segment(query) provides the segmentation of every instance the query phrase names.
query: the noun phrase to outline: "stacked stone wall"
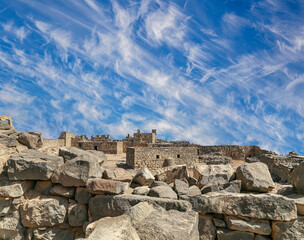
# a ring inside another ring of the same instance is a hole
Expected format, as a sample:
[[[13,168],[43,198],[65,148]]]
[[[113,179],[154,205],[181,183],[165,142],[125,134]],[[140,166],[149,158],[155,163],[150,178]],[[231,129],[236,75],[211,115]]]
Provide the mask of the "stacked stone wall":
[[[51,147],[60,147],[65,146],[65,140],[63,139],[43,139],[43,146],[44,148]]]
[[[78,142],[78,147],[84,150],[95,150],[104,152],[106,154],[122,154],[123,152],[123,143],[119,141],[107,142],[95,142],[89,141],[87,142]]]

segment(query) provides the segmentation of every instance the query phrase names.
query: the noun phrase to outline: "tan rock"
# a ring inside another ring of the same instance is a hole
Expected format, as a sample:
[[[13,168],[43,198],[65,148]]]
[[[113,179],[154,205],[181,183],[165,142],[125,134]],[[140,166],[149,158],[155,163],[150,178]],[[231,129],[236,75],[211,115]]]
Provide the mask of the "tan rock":
[[[174,165],[174,166],[170,166],[159,169],[156,172],[156,176],[157,180],[166,182],[168,184],[173,183],[175,179],[187,179],[188,177],[187,165]]]
[[[199,240],[214,240],[216,237],[216,227],[213,221],[213,217],[212,216],[207,214],[208,215],[199,215],[199,222],[198,226],[199,234]]]
[[[116,168],[114,169],[105,169],[105,171],[103,173],[103,178],[108,179],[114,180],[117,181],[126,182],[130,182],[132,181],[132,177],[130,173],[125,170],[121,168]]]
[[[63,187],[62,185],[58,184],[53,187],[52,187],[50,191],[51,195],[57,195],[70,198],[73,198],[75,194],[75,188],[71,187]]]
[[[304,217],[300,217],[295,220],[289,222],[275,221],[272,224],[272,238],[275,240],[297,240],[304,239]]]
[[[0,197],[8,197],[15,198],[20,197],[28,190],[33,187],[34,182],[32,181],[0,181]]]
[[[234,231],[226,229],[218,229],[217,232],[217,239],[220,240],[233,240],[240,239],[249,240],[253,240],[254,238],[254,233],[238,231]]]
[[[291,177],[291,182],[294,187],[295,188],[297,193],[300,194],[304,195],[304,162],[303,162],[292,172]]]
[[[146,186],[152,184],[154,180],[155,179],[153,175],[149,170],[147,167],[143,167],[137,172],[133,179],[133,182],[136,183],[141,184],[139,185]]]
[[[53,183],[49,180],[45,181],[37,181],[35,186],[34,190],[42,194],[47,195],[49,194],[51,189],[53,185]]]
[[[19,211],[14,211],[11,215],[2,217],[0,219],[0,239],[9,239],[20,240],[24,239],[24,229],[20,223],[19,217]]]
[[[87,191],[94,194],[119,194],[123,193],[128,189],[129,185],[129,183],[116,181],[105,179],[99,179],[95,178],[97,179],[92,179],[88,181],[86,188]]]
[[[9,198],[0,198],[0,216],[4,216],[12,214],[14,210],[13,203],[12,205],[13,199]]]

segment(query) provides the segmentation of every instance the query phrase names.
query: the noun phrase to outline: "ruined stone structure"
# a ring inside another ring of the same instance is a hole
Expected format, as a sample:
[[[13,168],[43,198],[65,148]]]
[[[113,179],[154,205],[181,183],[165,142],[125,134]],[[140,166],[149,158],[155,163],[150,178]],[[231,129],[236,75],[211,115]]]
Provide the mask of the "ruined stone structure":
[[[0,116],[0,121],[7,121],[11,128],[11,129],[15,129],[12,122],[13,122],[13,121],[10,115],[6,116]]]
[[[119,141],[110,141],[112,142],[106,141],[81,141],[76,143],[79,145],[77,147],[82,149],[85,150],[95,150],[104,152],[106,154],[122,154],[123,152],[123,142]]]
[[[135,147],[127,148],[126,160],[128,165],[134,169],[138,169],[146,165],[148,168],[153,170],[164,167],[165,159],[172,158],[176,164],[185,164],[190,167],[197,162],[198,158],[197,152],[197,148],[193,147],[186,147],[164,146],[157,146],[153,146],[143,147]]]
[[[148,144],[152,144],[156,143],[156,129],[153,129],[151,133],[141,133],[139,129],[138,129],[136,133],[133,134],[133,137],[129,136],[131,135],[129,133],[128,136],[122,140],[124,144],[123,147],[125,153],[128,147],[145,146],[148,146]]]

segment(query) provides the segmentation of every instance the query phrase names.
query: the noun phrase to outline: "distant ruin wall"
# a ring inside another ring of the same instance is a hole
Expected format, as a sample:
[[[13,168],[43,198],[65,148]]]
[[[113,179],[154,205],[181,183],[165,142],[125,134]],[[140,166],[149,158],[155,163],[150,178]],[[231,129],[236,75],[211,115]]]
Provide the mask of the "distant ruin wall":
[[[51,147],[60,147],[65,146],[65,140],[63,139],[43,139],[43,146],[44,148]]]
[[[95,150],[104,152],[106,154],[122,154],[123,152],[123,143],[121,142],[116,141],[114,142],[93,142],[90,141],[86,142],[78,142],[78,146],[77,147],[82,149],[85,150]]]
[[[144,166],[146,166],[150,169],[153,170],[164,167],[164,160],[168,158],[172,158],[176,164],[185,164],[190,168],[198,161],[197,148],[195,147],[135,147],[131,148],[127,148],[126,161],[129,166],[135,169],[139,169]]]

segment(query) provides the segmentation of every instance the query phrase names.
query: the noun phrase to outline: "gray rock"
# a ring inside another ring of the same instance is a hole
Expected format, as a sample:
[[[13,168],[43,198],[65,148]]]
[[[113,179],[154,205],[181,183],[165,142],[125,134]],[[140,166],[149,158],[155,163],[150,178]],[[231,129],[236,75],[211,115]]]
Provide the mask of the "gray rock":
[[[130,173],[125,170],[121,168],[117,168],[113,169],[105,169],[103,173],[103,178],[107,179],[116,180],[114,181],[128,182],[130,183],[132,181],[132,177]]]
[[[264,192],[268,192],[272,191],[275,187],[275,185],[272,179],[267,165],[263,163],[259,162],[254,162],[256,163],[247,163],[238,167],[236,171],[237,177],[237,179],[242,181],[242,189],[249,191]]]
[[[150,190],[151,189],[147,186],[140,186],[142,187],[137,187],[134,189],[132,194],[139,195],[148,195],[148,194]]]
[[[68,211],[68,220],[69,224],[73,227],[81,227],[87,220],[88,222],[88,213],[86,205],[82,204],[78,204],[72,203],[73,204],[69,204]]]
[[[216,218],[213,218],[213,221],[216,227],[221,228],[227,228],[226,222],[224,220]]]
[[[260,220],[255,219],[251,219],[243,217],[242,218],[231,216],[227,216],[225,217],[227,224],[228,228],[232,230],[243,231],[255,233],[262,235],[270,235],[272,230],[270,224],[269,220],[264,220],[258,219]]]
[[[190,201],[194,210],[200,212],[205,212],[248,217],[260,219],[269,219],[287,221],[294,220],[297,216],[297,210],[294,201],[283,196],[275,194],[255,194],[233,193],[220,192],[218,193],[210,193],[198,196],[191,197]]]
[[[151,188],[159,186],[167,186],[169,185],[165,182],[161,181],[155,181],[150,185],[150,189]]]
[[[6,197],[15,198],[20,197],[28,190],[33,187],[34,182],[32,181],[13,181],[15,182],[9,181],[0,181],[0,197]]]
[[[189,185],[187,181],[187,180],[182,179],[184,180],[175,179],[174,182],[174,189],[178,195],[188,195],[189,191]]]
[[[102,174],[101,168],[98,163],[97,160],[87,160],[80,157],[68,161],[59,167],[58,169],[53,175],[51,179],[53,183],[59,183],[64,186],[69,187],[73,187],[86,186],[86,184],[90,179],[97,178],[101,178]]]
[[[199,222],[198,226],[199,234],[199,240],[214,240],[216,237],[216,227],[213,222],[213,219],[211,215],[199,215]]]
[[[69,187],[63,187],[62,185],[58,184],[55,185],[55,186],[51,188],[50,193],[52,195],[56,195],[65,197],[69,198],[73,198],[75,194],[75,188]]]
[[[16,147],[17,145],[17,143],[16,138],[10,137],[4,134],[0,134],[0,144],[2,144],[6,146],[7,147]]]
[[[41,147],[42,147],[42,137],[41,133],[37,132],[31,132],[27,133],[25,132],[21,132],[18,136],[18,137],[17,141],[26,146],[30,149],[37,149]]]
[[[14,207],[12,203],[13,201],[13,199],[9,198],[0,198],[0,216],[6,216],[12,214],[14,210]]]
[[[141,184],[139,185],[146,186],[152,184],[155,178],[154,177],[147,167],[143,167],[138,171],[133,179],[133,182],[136,183]]]
[[[97,179],[92,179],[87,182],[86,189],[89,192],[93,194],[121,194],[125,192],[128,188],[129,187],[129,183],[116,181],[105,179],[99,179],[95,178]]]
[[[20,223],[20,220],[19,211],[14,211],[12,215],[1,217],[0,220],[0,239],[16,240],[20,240],[24,239],[24,236],[25,230]]]
[[[188,196],[192,197],[193,196],[201,195],[201,192],[199,188],[195,185],[189,187]]]
[[[254,238],[254,233],[239,231],[234,231],[226,229],[218,229],[217,232],[217,239],[220,240],[234,240],[238,239],[243,240],[241,239],[248,240],[253,240]]]
[[[184,212],[184,211],[188,211],[192,209],[190,203],[186,201],[169,199],[163,198],[159,198],[146,196],[123,194],[125,195],[98,195],[90,199],[89,206],[89,214],[92,218],[93,222],[101,218],[109,216],[112,217],[121,215],[130,210],[132,206],[133,206],[141,202],[147,202],[151,204],[157,204],[164,208],[164,209],[169,210],[173,209]]]
[[[271,238],[267,236],[257,235],[255,235],[254,240],[271,240]]]
[[[193,178],[195,177],[188,176],[189,187],[190,186],[197,185],[197,179]]]
[[[292,173],[291,178],[291,182],[293,186],[296,190],[297,193],[300,194],[304,195],[304,163],[303,161]]]
[[[157,186],[159,187],[155,187],[151,188],[148,194],[149,196],[154,197],[167,198],[172,199],[176,199],[178,198],[176,193],[173,191],[171,187],[167,186]]]
[[[173,183],[175,179],[187,179],[188,177],[187,166],[185,165],[175,165],[173,166],[165,167],[157,170],[156,177],[157,180],[166,182],[168,184]]]
[[[218,192],[219,190],[218,184],[214,184],[210,183],[212,184],[208,184],[204,186],[201,190],[201,193],[204,194],[211,192]]]
[[[49,180],[56,169],[63,163],[63,159],[60,157],[48,155],[42,153],[36,150],[30,149],[32,150],[27,150],[21,153],[14,154],[8,159],[7,164],[7,172],[10,180]]]
[[[44,229],[36,229],[32,230],[32,239],[37,240],[74,240],[74,235],[72,231],[64,230],[57,228],[48,228]]]
[[[58,197],[54,197],[52,198],[32,199],[25,202],[21,205],[20,209],[22,222],[23,226],[31,228],[44,227],[49,227],[58,225],[63,223],[65,219],[67,210],[67,206],[68,204],[66,199]]]
[[[45,180],[47,181],[37,181],[34,189],[35,191],[40,193],[44,195],[49,195],[50,193],[51,188],[53,187],[53,183],[49,180]]]
[[[236,193],[240,193],[241,191],[241,180],[235,180],[224,184],[220,184],[219,187],[220,190],[227,192]]]
[[[88,204],[90,199],[93,195],[87,191],[84,187],[77,187],[75,196],[75,200],[80,204]]]
[[[275,221],[273,221],[272,226],[272,238],[276,240],[284,240],[288,239],[297,240],[304,239],[304,217],[298,217],[297,219],[289,222]]]

